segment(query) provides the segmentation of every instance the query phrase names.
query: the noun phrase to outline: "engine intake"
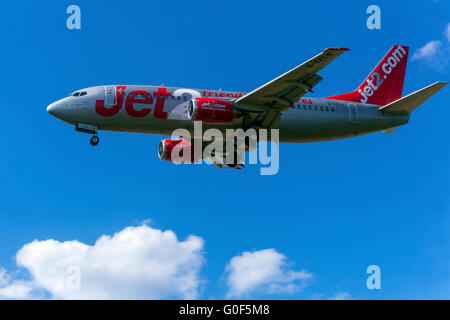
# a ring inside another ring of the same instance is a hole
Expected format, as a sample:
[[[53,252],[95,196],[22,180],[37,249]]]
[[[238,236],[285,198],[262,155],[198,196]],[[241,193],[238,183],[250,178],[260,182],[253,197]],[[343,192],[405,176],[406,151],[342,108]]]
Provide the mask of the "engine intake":
[[[202,97],[201,97],[191,99],[189,103],[188,114],[189,119],[195,121],[201,121],[205,123],[231,123],[233,120],[234,111],[234,107],[233,103],[228,101],[219,99]]]

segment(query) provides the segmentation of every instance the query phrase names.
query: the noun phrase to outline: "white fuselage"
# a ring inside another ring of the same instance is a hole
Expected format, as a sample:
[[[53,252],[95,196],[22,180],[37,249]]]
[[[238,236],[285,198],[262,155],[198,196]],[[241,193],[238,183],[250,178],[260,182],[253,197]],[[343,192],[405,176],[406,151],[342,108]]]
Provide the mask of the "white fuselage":
[[[81,90],[48,106],[47,111],[56,117],[73,125],[80,123],[95,126],[98,130],[131,132],[170,135],[175,129],[184,128],[193,131],[193,121],[189,119],[187,113],[189,101],[193,98],[200,97],[210,97],[226,100],[231,100],[241,97],[245,93],[215,90],[192,89],[138,85],[118,85],[93,87]],[[303,98],[281,113],[281,118],[277,126],[281,142],[304,142],[325,141],[356,136],[399,126],[407,123],[410,115],[390,115],[379,111],[380,106],[326,99],[308,98]],[[237,117],[232,123],[203,125],[205,129],[212,127],[222,129],[242,127],[243,117]]]

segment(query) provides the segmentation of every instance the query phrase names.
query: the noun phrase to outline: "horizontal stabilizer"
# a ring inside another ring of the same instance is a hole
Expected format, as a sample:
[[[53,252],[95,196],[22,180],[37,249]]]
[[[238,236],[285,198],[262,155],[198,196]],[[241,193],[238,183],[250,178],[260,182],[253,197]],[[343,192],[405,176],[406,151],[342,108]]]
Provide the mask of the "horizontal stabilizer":
[[[382,111],[391,114],[405,114],[410,113],[428,99],[440,90],[447,85],[447,82],[437,82],[435,83],[415,92],[393,102],[379,108]]]

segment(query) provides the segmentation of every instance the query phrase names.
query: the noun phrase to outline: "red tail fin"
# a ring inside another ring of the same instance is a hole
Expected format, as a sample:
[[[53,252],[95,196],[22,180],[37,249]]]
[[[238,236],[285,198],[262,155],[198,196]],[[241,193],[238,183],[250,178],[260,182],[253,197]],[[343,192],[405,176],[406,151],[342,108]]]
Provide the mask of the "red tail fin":
[[[379,105],[385,105],[402,97],[402,93],[405,73],[409,49],[407,46],[394,45],[375,68],[357,89],[352,92],[334,96],[328,97],[325,99],[331,99]]]

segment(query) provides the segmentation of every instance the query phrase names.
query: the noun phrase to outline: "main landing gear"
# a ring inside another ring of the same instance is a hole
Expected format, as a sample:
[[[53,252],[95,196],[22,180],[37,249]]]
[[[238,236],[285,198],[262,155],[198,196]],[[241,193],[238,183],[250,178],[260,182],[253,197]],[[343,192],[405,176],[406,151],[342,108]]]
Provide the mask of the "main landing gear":
[[[99,142],[99,138],[96,132],[91,138],[90,140],[90,144],[93,146],[97,146]]]

